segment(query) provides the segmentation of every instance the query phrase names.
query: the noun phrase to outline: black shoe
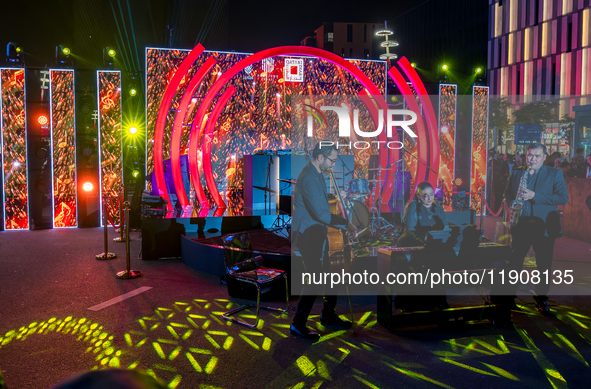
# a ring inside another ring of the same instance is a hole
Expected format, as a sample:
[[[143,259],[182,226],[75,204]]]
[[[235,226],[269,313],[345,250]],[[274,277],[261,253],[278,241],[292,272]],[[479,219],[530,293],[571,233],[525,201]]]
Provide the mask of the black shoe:
[[[301,327],[299,326],[297,327],[292,324],[291,323],[290,329],[290,333],[293,335],[302,339],[314,341],[315,342],[319,340],[320,338],[319,334],[316,333],[310,330],[305,326]]]
[[[346,320],[342,320],[338,315],[334,314],[335,315],[321,316],[321,323],[323,326],[330,327],[336,327],[346,329],[351,328],[352,324],[350,321]]]
[[[536,306],[539,312],[543,315],[549,315],[551,314],[550,309],[547,303],[547,297],[543,296],[534,296],[534,298],[536,302]]]
[[[522,309],[516,304],[515,300],[515,296],[491,296],[491,304],[498,305],[504,305],[508,306],[510,310],[516,310],[518,311]]]

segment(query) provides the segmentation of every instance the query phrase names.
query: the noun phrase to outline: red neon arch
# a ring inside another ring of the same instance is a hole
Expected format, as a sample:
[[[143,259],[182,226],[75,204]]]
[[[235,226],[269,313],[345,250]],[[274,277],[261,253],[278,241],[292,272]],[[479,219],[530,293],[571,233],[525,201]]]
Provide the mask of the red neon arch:
[[[395,67],[392,67],[388,73],[402,93],[413,112],[420,112],[418,105],[411,90],[405,80],[400,73]],[[428,164],[428,143],[427,138],[428,134],[426,130],[421,116],[418,115],[416,124],[418,135],[418,141],[417,139],[419,153],[418,158]],[[417,164],[416,181],[412,193],[414,193],[418,184],[425,179],[426,168],[423,164],[419,163]]]
[[[219,99],[212,112],[208,120],[205,130],[205,134],[203,140],[203,155],[211,155],[211,145],[213,138],[213,132],[215,129],[215,125],[220,115],[228,101],[236,91],[235,86],[230,85]],[[212,172],[211,158],[203,158],[202,162],[204,171]],[[205,176],[208,188],[217,188],[213,175],[213,174]],[[218,208],[225,208],[226,206],[218,192],[217,198],[214,195],[214,200]]]
[[[176,116],[174,121],[170,148],[171,164],[173,180],[177,195],[182,207],[189,205],[189,201],[183,183],[180,162],[180,145],[183,131],[182,127],[185,116],[185,113],[194,93],[206,74],[213,66],[217,61],[211,56],[200,68],[190,82],[184,93],[178,108]],[[193,170],[191,170],[191,176],[196,193],[200,193],[196,196],[200,200],[206,197],[197,174],[197,181],[194,180]],[[183,188],[183,190],[178,189]]]
[[[162,100],[160,104],[155,126],[154,139],[154,169],[157,186],[163,198],[168,201],[168,210],[173,210],[166,185],[164,174],[163,161],[163,150],[164,130],[168,111],[172,100],[182,79],[198,56],[204,51],[204,47],[200,43],[196,46],[183,61],[167,86]]]
[[[362,71],[349,62],[339,56],[320,49],[302,46],[284,46],[261,51],[250,56],[242,60],[233,66],[220,77],[212,86],[208,92],[199,108],[196,118],[204,117],[205,113],[218,93],[229,80],[249,65],[266,58],[279,55],[291,55],[312,56],[324,59],[334,64],[343,68],[353,75],[370,93],[369,94],[377,97],[381,95],[378,89]],[[211,170],[204,169],[204,173],[209,190],[216,204],[224,204],[215,185],[215,181]],[[211,150],[202,146],[202,157],[204,161],[211,159]],[[380,166],[386,166],[387,162],[387,153],[380,150]],[[191,169],[197,167],[196,155],[190,155],[189,158]],[[210,126],[208,122],[206,129],[205,136],[211,137],[215,124]],[[198,137],[198,129],[194,126],[191,133],[191,142]],[[387,110],[387,106],[383,98],[378,98],[378,104],[385,110]],[[384,132],[380,135],[380,140],[386,141],[386,136]],[[195,124],[200,127],[200,122]],[[209,183],[213,183],[212,187]]]
[[[426,174],[431,185],[435,188],[437,184],[437,176],[439,171],[440,155],[440,147],[438,139],[438,126],[432,105],[425,87],[416,71],[406,57],[403,57],[397,62],[410,80],[417,92],[422,104],[426,111],[427,121],[429,130],[430,150],[431,167],[437,174],[433,173],[428,170]]]

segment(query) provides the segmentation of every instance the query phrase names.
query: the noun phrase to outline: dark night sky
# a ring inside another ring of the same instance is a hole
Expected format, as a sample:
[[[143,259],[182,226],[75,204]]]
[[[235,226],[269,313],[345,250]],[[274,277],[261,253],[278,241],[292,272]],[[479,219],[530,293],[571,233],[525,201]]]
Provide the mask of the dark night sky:
[[[16,42],[25,49],[27,66],[43,66],[55,62],[55,46],[62,43],[71,46],[73,53],[79,53],[88,60],[88,68],[102,61],[102,48],[108,45],[115,45],[122,51],[137,51],[136,56],[143,59],[143,46],[165,46],[165,25],[175,24],[173,47],[192,48],[212,5],[224,1],[226,7],[217,12],[221,19],[211,26],[209,36],[200,40],[206,43],[206,49],[230,50],[251,52],[282,45],[297,45],[324,22],[354,22],[383,23],[420,4],[426,0],[378,0],[363,2],[358,0],[296,1],[273,1],[213,0],[209,1],[187,0],[3,0],[0,9],[0,47],[5,51],[5,44],[11,41]],[[131,35],[130,16],[135,30],[136,44],[126,44],[124,29]],[[227,25],[227,40],[212,37],[215,27],[222,28]],[[116,16],[119,22],[120,32],[116,28]],[[395,32],[397,27],[389,25]]]
[[[255,51],[274,46],[299,44],[302,39],[309,35],[324,22],[353,22],[382,23],[424,2],[426,0],[375,0],[371,1],[349,0],[303,1],[293,2],[264,0],[255,2],[237,1],[230,1],[231,8],[230,15],[230,43],[236,50]],[[390,28],[395,30],[395,26],[388,26]],[[253,3],[258,4],[254,8]]]

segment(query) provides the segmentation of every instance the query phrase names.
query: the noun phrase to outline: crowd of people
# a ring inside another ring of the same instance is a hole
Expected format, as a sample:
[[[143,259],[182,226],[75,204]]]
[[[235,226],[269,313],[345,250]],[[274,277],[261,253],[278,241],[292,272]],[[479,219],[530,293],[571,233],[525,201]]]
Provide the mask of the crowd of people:
[[[508,154],[496,153],[494,151],[488,155],[491,155],[491,163],[489,165],[492,170],[490,177],[492,177],[492,185],[494,196],[494,201],[492,201],[495,210],[499,208],[503,200],[503,193],[506,187],[507,181],[513,169],[513,168],[527,165],[525,152],[516,152],[515,154],[507,153]],[[548,155],[544,165],[562,170],[565,177],[591,178],[591,153],[585,157],[583,148],[576,149],[574,157],[569,160],[569,156],[557,151]]]
[[[549,155],[544,164],[562,170],[566,177],[591,178],[591,152],[585,159],[583,148],[578,148],[573,158],[569,160],[567,156],[560,152],[556,151]],[[509,153],[505,154],[495,154],[493,158],[493,162],[503,175],[509,175],[513,167],[526,166],[525,153],[517,151],[514,155]]]

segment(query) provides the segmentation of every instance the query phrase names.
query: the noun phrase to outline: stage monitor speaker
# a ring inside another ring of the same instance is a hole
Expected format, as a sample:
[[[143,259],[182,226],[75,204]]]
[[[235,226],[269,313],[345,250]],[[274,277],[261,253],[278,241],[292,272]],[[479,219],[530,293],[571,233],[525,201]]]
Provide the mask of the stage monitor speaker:
[[[292,197],[288,195],[280,195],[279,198],[279,210],[283,213],[288,215],[291,216],[292,204]]]
[[[447,220],[449,224],[460,225],[468,225],[475,224],[475,210],[464,210],[462,211],[457,211],[445,212]]]
[[[246,231],[250,230],[263,228],[260,216],[238,216],[234,217],[223,217],[221,225],[221,234],[224,235],[232,233]]]

